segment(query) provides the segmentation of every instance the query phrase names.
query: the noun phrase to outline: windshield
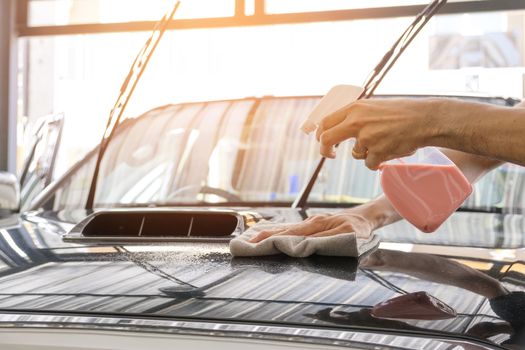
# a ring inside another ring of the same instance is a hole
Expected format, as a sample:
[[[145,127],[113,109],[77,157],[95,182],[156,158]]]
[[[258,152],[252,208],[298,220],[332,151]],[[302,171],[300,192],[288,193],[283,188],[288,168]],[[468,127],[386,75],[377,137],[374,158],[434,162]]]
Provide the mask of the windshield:
[[[161,205],[242,203],[288,203],[294,200],[310,176],[319,158],[317,144],[314,137],[303,134],[299,129],[300,124],[319,100],[317,96],[304,97],[275,97],[170,105],[154,109],[137,118],[124,121],[119,127],[103,158],[95,199],[95,206]],[[381,194],[378,174],[367,169],[362,162],[352,159],[350,143],[342,143],[335,160],[329,160],[323,169],[309,198],[310,205],[341,206],[364,202]],[[524,199],[517,188],[521,188],[524,179],[521,168],[507,165],[491,173],[478,183],[473,193],[462,207],[474,210],[492,210],[504,208],[520,208]],[[92,155],[70,177],[54,198],[54,209],[82,206],[88,191],[94,161]],[[515,103],[510,100],[467,97],[462,98],[503,105]]]

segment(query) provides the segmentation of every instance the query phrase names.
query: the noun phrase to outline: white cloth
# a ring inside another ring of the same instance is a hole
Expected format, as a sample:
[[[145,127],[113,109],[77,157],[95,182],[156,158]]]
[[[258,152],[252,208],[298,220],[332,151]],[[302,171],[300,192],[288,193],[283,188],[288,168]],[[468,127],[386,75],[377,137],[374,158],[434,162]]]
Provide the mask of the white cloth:
[[[374,234],[365,239],[356,237],[355,233],[347,233],[324,237],[292,236],[273,236],[257,243],[250,243],[249,239],[256,235],[260,231],[280,228],[291,224],[273,223],[266,221],[262,221],[246,231],[241,235],[231,240],[229,245],[230,251],[233,256],[260,256],[273,255],[283,253],[292,257],[307,257],[315,254],[319,255],[332,256],[357,257],[377,247],[379,243],[379,237]]]

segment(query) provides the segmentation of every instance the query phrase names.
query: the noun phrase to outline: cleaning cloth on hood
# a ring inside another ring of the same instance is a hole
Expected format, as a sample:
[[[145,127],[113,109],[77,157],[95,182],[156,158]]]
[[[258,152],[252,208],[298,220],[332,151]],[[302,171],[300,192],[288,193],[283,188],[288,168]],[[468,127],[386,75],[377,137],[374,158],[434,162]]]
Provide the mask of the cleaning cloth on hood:
[[[282,253],[292,257],[302,258],[314,255],[357,257],[376,248],[379,243],[379,239],[375,234],[371,234],[368,238],[357,238],[355,233],[353,232],[323,237],[318,237],[282,235],[273,236],[257,243],[250,243],[249,240],[261,231],[277,229],[292,225],[290,224],[274,223],[267,221],[262,221],[246,231],[241,235],[231,240],[229,245],[230,251],[233,256],[262,256],[273,255]]]

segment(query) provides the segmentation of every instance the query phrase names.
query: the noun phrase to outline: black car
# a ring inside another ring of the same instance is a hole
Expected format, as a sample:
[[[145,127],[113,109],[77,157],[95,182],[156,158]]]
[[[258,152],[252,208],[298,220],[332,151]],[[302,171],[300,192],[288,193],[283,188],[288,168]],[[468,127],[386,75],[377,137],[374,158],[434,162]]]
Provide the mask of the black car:
[[[363,203],[381,193],[377,175],[352,158],[348,144],[341,144],[337,159],[327,161],[311,193],[305,212],[291,207],[314,167],[319,154],[314,140],[298,131],[302,120],[319,100],[317,96],[305,97],[271,97],[162,106],[120,124],[102,159],[93,209],[85,209],[98,152],[96,148],[58,180],[48,185],[39,158],[51,160],[55,147],[33,154],[25,169],[22,211],[16,214],[17,200],[16,180],[3,173],[0,185],[2,216],[0,223],[0,345],[1,349],[143,349],[150,345],[156,348],[273,349],[287,348],[416,349],[520,349],[525,347],[525,265],[524,174],[521,168],[508,165],[494,171],[481,181],[465,204],[435,234],[423,234],[404,221],[376,231],[382,240],[378,250],[358,258],[312,256],[300,260],[278,255],[258,258],[232,258],[228,250],[228,241],[262,219],[278,222],[295,222],[314,214],[333,211]],[[428,310],[437,305],[451,312],[440,313],[422,312],[416,320],[402,316],[414,303]],[[386,317],[377,317],[375,307],[399,297],[401,307]],[[482,102],[513,106],[516,100],[484,97],[458,97]]]

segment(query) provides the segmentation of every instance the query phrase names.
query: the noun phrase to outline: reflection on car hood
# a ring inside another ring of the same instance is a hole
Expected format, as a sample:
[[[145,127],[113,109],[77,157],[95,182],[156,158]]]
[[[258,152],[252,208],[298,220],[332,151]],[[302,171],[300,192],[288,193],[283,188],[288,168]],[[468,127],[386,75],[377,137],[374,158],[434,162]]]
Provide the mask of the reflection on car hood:
[[[231,258],[226,244],[207,244],[181,243],[165,245],[115,246],[70,244],[62,242],[61,235],[87,214],[82,211],[77,212],[39,213],[26,216],[20,225],[14,220],[0,230],[0,251],[2,262],[0,269],[0,309],[4,312],[36,312],[167,317],[173,319],[217,320],[324,327],[336,325],[355,330],[386,330],[412,334],[430,333],[455,337],[467,337],[493,343],[514,342],[521,333],[518,322],[495,308],[491,300],[503,295],[516,295],[525,290],[525,263],[518,261],[523,253],[521,249],[499,249],[509,242],[501,224],[507,218],[497,219],[494,214],[456,213],[444,230],[433,235],[417,235],[410,228],[403,232],[401,226],[391,226],[380,231],[384,243],[378,251],[361,259],[317,257],[305,259],[292,259],[279,256],[263,258]],[[457,317],[439,320],[378,319],[369,314],[373,306],[392,298],[417,291],[424,291],[453,308],[457,313]],[[285,217],[289,222],[301,219],[293,209],[266,209],[262,211],[265,217]],[[486,247],[486,249],[459,249],[445,245],[447,239],[454,246]],[[521,237],[523,232],[516,225],[512,234]],[[524,219],[515,217],[510,221],[522,223]]]

